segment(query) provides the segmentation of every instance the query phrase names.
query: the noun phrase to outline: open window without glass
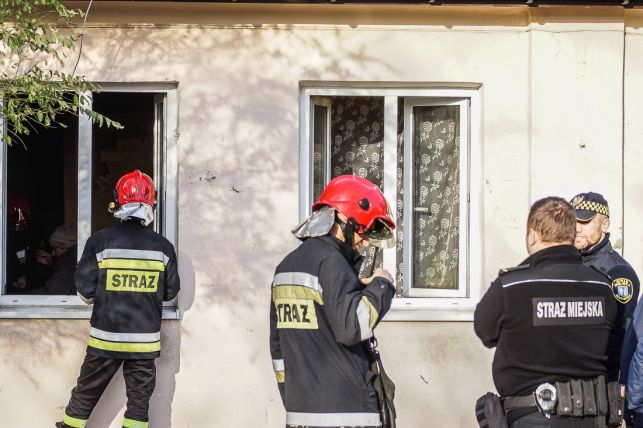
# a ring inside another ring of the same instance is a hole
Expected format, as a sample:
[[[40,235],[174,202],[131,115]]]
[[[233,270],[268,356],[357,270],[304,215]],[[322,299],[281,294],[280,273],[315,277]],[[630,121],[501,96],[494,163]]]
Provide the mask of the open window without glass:
[[[162,87],[155,91],[148,88],[135,92],[130,88],[120,86],[100,93],[89,94],[93,109],[121,123],[125,128],[120,130],[92,125],[88,117],[69,115],[63,118],[63,127],[37,129],[24,139],[24,145],[16,144],[0,149],[1,176],[4,220],[2,226],[3,255],[0,261],[1,285],[0,316],[37,316],[38,308],[50,308],[41,312],[43,316],[64,317],[86,317],[89,310],[76,295],[73,278],[76,263],[89,236],[98,230],[113,225],[115,220],[106,207],[113,199],[114,185],[121,175],[133,169],[141,169],[153,177],[158,190],[156,216],[152,226],[176,245],[176,167],[175,144],[165,133],[168,116],[175,123],[176,116],[173,108],[168,110],[168,103],[175,105],[175,89]],[[175,307],[177,302],[171,302],[169,307]]]

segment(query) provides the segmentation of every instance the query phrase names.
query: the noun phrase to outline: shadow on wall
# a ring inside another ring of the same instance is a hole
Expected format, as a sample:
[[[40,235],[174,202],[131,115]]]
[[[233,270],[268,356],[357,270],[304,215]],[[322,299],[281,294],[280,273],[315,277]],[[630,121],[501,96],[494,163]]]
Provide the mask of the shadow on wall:
[[[167,320],[162,322],[161,337],[162,348],[161,357],[156,360],[157,377],[155,390],[150,400],[150,424],[156,428],[171,428],[171,420],[172,406],[176,385],[175,378],[180,369],[181,333],[181,321]],[[88,421],[88,426],[106,427],[116,420],[122,417],[126,404],[126,395],[125,384],[121,367],[108,386]],[[188,311],[194,302],[195,288],[195,276],[191,259],[183,252],[179,252],[178,256],[179,266],[179,275],[181,279],[181,289],[178,300],[178,306],[181,313]]]
[[[271,421],[277,418],[267,413],[284,411],[276,405],[266,411],[267,400],[259,395],[267,391],[277,394],[268,346],[268,314],[272,276],[279,260],[298,243],[289,232],[298,223],[298,104],[299,80],[373,80],[390,67],[378,59],[378,40],[371,39],[373,46],[355,42],[345,45],[340,31],[328,31],[322,36],[285,29],[205,29],[193,28],[151,29],[88,29],[81,68],[88,71],[89,78],[101,81],[118,80],[140,81],[145,76],[154,81],[179,81],[179,209],[180,273],[183,281],[179,304],[183,311],[191,310],[190,318],[183,323],[165,322],[163,332],[164,346],[158,365],[157,387],[151,403],[150,416],[154,428],[170,426],[176,374],[180,368],[180,346],[182,342],[194,346],[202,341],[231,344],[229,352],[218,357],[217,364],[225,373],[207,372],[199,379],[193,379],[185,392],[198,391],[180,403],[183,414],[193,409],[203,412],[222,393],[210,390],[213,376],[221,375],[221,382],[231,382],[231,375],[243,367],[258,375],[256,387],[244,392],[244,400],[254,400],[258,407],[243,415],[230,415],[227,409],[216,410],[207,419],[214,426],[225,426],[235,416],[244,427],[260,414]],[[118,373],[96,409],[90,423],[100,428],[114,423],[125,404],[124,381]],[[196,357],[190,361],[198,367],[211,363]],[[199,319],[211,320],[206,331]],[[306,52],[307,59],[302,61],[301,52]]]
[[[140,80],[138,67],[144,67],[151,80],[179,81],[180,159],[179,192],[181,247],[192,255],[200,285],[194,305],[199,309],[225,308],[238,317],[242,326],[248,310],[268,312],[269,287],[276,264],[297,242],[288,231],[298,223],[297,201],[298,183],[298,102],[299,80],[324,80],[333,81],[376,80],[385,69],[388,75],[397,71],[379,58],[378,46],[387,36],[369,36],[369,43],[353,41],[339,30],[331,30],[316,35],[308,31],[269,28],[207,29],[198,28],[150,29],[133,28],[90,30],[87,35],[89,44],[100,45],[100,50],[88,48],[83,55],[81,69],[86,70],[91,78],[92,70],[102,70],[97,80],[108,81],[119,76],[126,80]],[[92,31],[99,32],[100,38],[91,39]],[[145,64],[141,63],[140,52],[145,52]],[[301,52],[306,52],[306,61],[301,58]]]
[[[19,373],[36,389],[45,389],[43,383],[47,383],[47,378],[42,376],[43,371],[49,370],[51,361],[59,361],[68,358],[68,352],[72,342],[81,347],[87,343],[89,325],[84,328],[78,328],[78,321],[64,322],[59,322],[55,320],[2,320],[2,327],[0,331],[0,340],[3,350],[0,356],[6,366],[11,367],[14,373]],[[65,396],[67,391],[60,393]]]

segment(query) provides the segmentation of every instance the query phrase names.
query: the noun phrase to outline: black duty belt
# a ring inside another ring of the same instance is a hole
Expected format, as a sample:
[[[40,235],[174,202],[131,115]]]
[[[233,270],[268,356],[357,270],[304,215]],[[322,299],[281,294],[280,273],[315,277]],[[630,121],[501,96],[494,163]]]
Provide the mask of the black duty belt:
[[[503,404],[503,409],[507,412],[511,410],[522,408],[528,408],[532,407],[537,411],[536,401],[535,403],[534,394],[522,396],[510,396],[506,397],[502,400]]]
[[[596,418],[597,427],[619,427],[623,418],[624,389],[616,382],[607,383],[603,375],[593,379],[573,379],[563,382],[555,382],[554,407],[547,410],[542,402],[543,395],[536,396],[540,388],[545,386],[554,389],[551,384],[540,385],[536,392],[528,395],[520,396],[507,396],[502,399],[502,406],[507,416],[507,421],[510,425],[513,420],[535,411],[539,411],[544,414],[560,417],[589,417]]]

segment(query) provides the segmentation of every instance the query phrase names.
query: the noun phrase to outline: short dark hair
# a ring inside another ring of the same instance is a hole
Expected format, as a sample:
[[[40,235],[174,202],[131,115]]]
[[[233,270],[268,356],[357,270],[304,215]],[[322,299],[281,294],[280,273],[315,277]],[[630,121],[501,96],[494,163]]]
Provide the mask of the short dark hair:
[[[544,242],[565,242],[573,244],[576,233],[576,218],[575,211],[571,205],[565,199],[558,197],[547,197],[537,201],[531,206],[527,222],[527,227],[532,229],[539,234]]]

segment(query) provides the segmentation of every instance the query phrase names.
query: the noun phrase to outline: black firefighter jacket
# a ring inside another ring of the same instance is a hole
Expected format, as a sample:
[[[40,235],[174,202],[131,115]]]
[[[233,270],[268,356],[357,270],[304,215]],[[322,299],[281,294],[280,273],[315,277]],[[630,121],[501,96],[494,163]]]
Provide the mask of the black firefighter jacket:
[[[87,352],[94,355],[109,358],[132,359],[150,359],[160,356],[160,338],[162,302],[174,299],[180,287],[175,250],[168,240],[136,220],[130,220],[97,232],[88,239],[75,274],[75,282],[79,295],[86,301],[93,301],[94,305],[90,323],[91,329]]]
[[[391,282],[378,277],[365,287],[359,280],[357,273],[361,260],[360,256],[334,237],[325,236],[307,239],[278,265],[272,285],[272,299],[270,309],[270,342],[273,365],[287,415],[285,424],[299,426],[381,426],[377,398],[373,389],[368,340],[373,336],[373,330],[388,310],[395,292]]]

